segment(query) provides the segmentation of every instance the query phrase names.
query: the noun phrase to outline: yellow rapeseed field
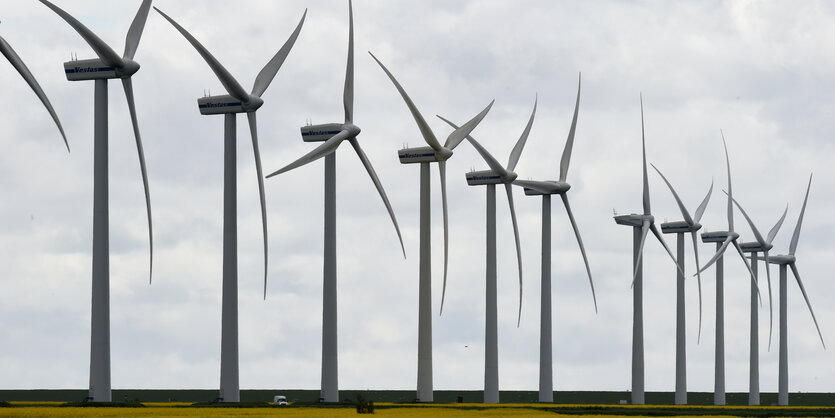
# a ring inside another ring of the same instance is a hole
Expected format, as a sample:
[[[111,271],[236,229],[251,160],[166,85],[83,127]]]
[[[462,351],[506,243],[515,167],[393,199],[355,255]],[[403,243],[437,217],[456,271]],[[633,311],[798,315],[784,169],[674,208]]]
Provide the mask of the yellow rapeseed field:
[[[101,408],[53,407],[34,407],[0,408],[0,417],[213,417],[258,417],[263,416],[323,418],[332,417],[358,417],[357,412],[352,408],[319,408],[313,407],[267,408],[180,408],[159,406],[140,408]],[[555,416],[555,414],[537,410],[518,408],[492,408],[485,410],[470,410],[455,408],[421,407],[419,408],[394,408],[376,409],[374,416],[391,417],[430,417],[445,416],[458,417],[491,416],[496,417],[503,416]]]

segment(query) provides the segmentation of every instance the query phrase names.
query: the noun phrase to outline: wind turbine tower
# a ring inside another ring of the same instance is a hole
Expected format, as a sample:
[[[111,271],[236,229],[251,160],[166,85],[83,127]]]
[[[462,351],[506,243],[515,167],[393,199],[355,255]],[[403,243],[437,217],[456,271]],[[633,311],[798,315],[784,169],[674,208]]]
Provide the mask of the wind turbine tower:
[[[643,313],[643,249],[647,235],[651,231],[678,267],[678,263],[671,253],[655,223],[655,219],[651,212],[648,178],[647,172],[645,138],[642,100],[641,96],[642,151],[643,159],[643,214],[633,214],[614,216],[615,222],[620,225],[633,227],[633,323],[632,356],[632,404],[645,404],[644,362]]]
[[[691,217],[686,208],[671,184],[658,168],[652,165],[655,170],[662,178],[670,190],[678,205],[684,219],[680,221],[661,223],[661,231],[666,234],[676,234],[677,240],[677,262],[678,266],[676,284],[676,378],[675,403],[679,405],[687,405],[686,360],[685,279],[684,233],[691,233],[694,251],[698,281],[699,301],[699,338],[701,329],[702,307],[701,282],[699,273],[698,244],[697,231],[702,227],[699,222],[705,210],[713,189],[713,181],[707,194],[695,212],[695,217]]]
[[[722,138],[725,152],[728,177],[728,198],[727,215],[729,227],[728,231],[714,231],[701,233],[702,241],[706,243],[716,243],[717,253],[696,273],[701,273],[715,263],[716,267],[716,298],[715,361],[714,398],[714,405],[725,405],[726,401],[725,381],[724,328],[724,277],[723,254],[731,243],[737,251],[751,276],[752,286],[757,287],[756,278],[742,251],[738,242],[739,234],[734,232],[733,211],[733,200],[729,158],[726,143],[722,132]]]
[[[499,403],[497,316],[496,227],[496,184],[504,184],[508,200],[516,245],[520,289],[519,296],[519,315],[517,321],[517,327],[521,318],[522,286],[522,271],[520,243],[512,192],[512,183],[518,177],[514,170],[520,157],[530,131],[536,111],[536,101],[527,125],[512,151],[506,168],[501,165],[484,147],[471,136],[467,135],[467,140],[473,145],[491,169],[466,173],[466,179],[469,186],[478,186],[485,185],[487,190],[486,215],[486,308],[485,335],[485,364],[484,403]],[[454,128],[459,129],[457,125],[442,117],[438,116]]]
[[[287,57],[299,34],[306,16],[306,10],[294,31],[285,43],[257,76],[251,93],[246,93],[243,88],[212,54],[187,31],[166,14],[154,8],[181,33],[205,60],[227,91],[228,95],[201,97],[197,102],[201,115],[224,115],[224,201],[221,341],[220,397],[223,402],[239,402],[238,309],[237,232],[237,165],[236,114],[247,113],[253,146],[261,205],[264,257],[264,297],[266,297],[267,271],[267,226],[264,187],[257,133],[256,111],[265,103],[261,98]]]
[[[769,232],[767,238],[763,239],[760,233],[738,202],[734,199],[734,202],[747,220],[755,236],[756,241],[739,243],[743,253],[750,253],[751,270],[758,282],[758,267],[759,253],[764,252],[767,272],[767,280],[769,295],[769,349],[771,344],[773,316],[771,282],[768,267],[768,251],[773,247],[772,242],[783,222],[787,213],[788,205],[780,219]],[[749,405],[760,405],[759,379],[759,358],[758,307],[757,303],[758,295],[758,288],[752,283],[751,290],[750,303],[751,307],[750,318],[749,373]]]
[[[438,164],[440,174],[444,232],[444,270],[441,309],[442,314],[446,286],[448,259],[448,220],[446,190],[446,161],[453,155],[453,151],[463,140],[481,121],[492,106],[493,101],[480,113],[460,128],[453,131],[442,146],[420,112],[400,84],[389,71],[374,55],[369,53],[388,76],[402,97],[416,122],[428,147],[404,148],[397,153],[401,164],[420,164],[420,226],[418,345],[417,400],[421,402],[432,402],[434,398],[433,385],[432,346],[431,281],[431,223],[429,165],[434,162]]]
[[[596,313],[597,306],[593,283],[588,261],[580,234],[568,200],[567,193],[571,186],[566,181],[574,139],[578,114],[581,85],[581,81],[578,76],[578,91],[571,125],[561,160],[560,169],[560,176],[558,181],[515,180],[512,184],[523,187],[526,196],[542,196],[542,221],[541,302],[540,335],[539,402],[553,402],[554,389],[553,384],[552,315],[551,300],[551,195],[559,195],[564,205],[570,222],[574,231],[584,262],[588,276]]]
[[[811,175],[800,214],[790,243],[789,254],[772,256],[768,259],[770,263],[779,265],[780,270],[779,277],[779,307],[780,311],[779,324],[779,335],[780,339],[778,369],[778,405],[788,405],[788,338],[787,315],[787,269],[790,268],[802,293],[819,335],[823,348],[826,348],[819,326],[812,308],[806,291],[797,269],[795,253],[797,248],[801,227],[811,184],[812,177]]]
[[[69,81],[94,81],[95,90],[94,103],[94,159],[93,230],[90,381],[89,398],[97,402],[111,402],[110,344],[109,255],[108,142],[108,79],[121,79],[125,93],[132,122],[144,188],[148,221],[150,265],[149,270],[149,282],[152,276],[153,258],[153,241],[150,196],[143,149],[136,115],[131,77],[141,66],[134,60],[152,0],[143,0],[127,34],[124,53],[121,57],[108,45],[89,29],[72,16],[47,0],[39,0],[74,28],[98,55],[98,59],[76,60],[64,63],[65,74]]]
[[[326,402],[339,402],[338,383],[337,318],[337,301],[336,204],[336,150],[346,140],[351,144],[375,186],[388,212],[397,234],[405,259],[405,250],[397,221],[386,194],[370,161],[361,147],[357,138],[361,130],[353,122],[354,72],[353,23],[352,4],[349,0],[349,30],[346,75],[343,93],[344,122],[304,126],[300,130],[304,142],[322,142],[322,144],[290,164],[268,175],[269,178],[305,165],[324,157],[325,161],[324,202],[324,242],[322,360],[321,381],[321,398]]]

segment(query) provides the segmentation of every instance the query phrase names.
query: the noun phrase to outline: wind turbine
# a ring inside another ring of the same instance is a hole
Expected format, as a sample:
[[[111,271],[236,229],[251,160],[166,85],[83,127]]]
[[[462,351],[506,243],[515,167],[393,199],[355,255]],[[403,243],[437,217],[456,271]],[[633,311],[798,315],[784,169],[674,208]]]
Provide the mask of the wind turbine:
[[[811,184],[812,177],[811,174],[803,204],[792,238],[789,249],[789,254],[771,256],[768,261],[773,264],[779,265],[780,269],[779,277],[780,281],[779,289],[780,313],[779,335],[780,339],[779,353],[778,392],[778,405],[788,405],[788,362],[787,351],[788,347],[787,308],[787,267],[791,269],[801,291],[814,322],[824,349],[826,348],[821,332],[797,268],[795,254],[799,238],[802,223]]]
[[[145,195],[149,234],[150,261],[149,283],[152,277],[153,257],[153,241],[150,196],[143,149],[136,115],[131,77],[141,66],[134,60],[152,0],[143,0],[127,34],[124,55],[120,56],[89,29],[72,16],[47,0],[39,0],[56,13],[75,29],[97,54],[98,59],[76,60],[63,63],[68,81],[80,81],[95,80],[94,119],[93,259],[92,274],[91,350],[89,398],[94,401],[111,402],[109,294],[109,217],[108,182],[108,79],[121,79],[125,93],[134,131]]]
[[[4,38],[0,37],[0,51],[24,79],[46,108],[59,130],[63,138],[68,151],[70,151],[67,139],[60,121],[49,100],[41,87],[31,72],[13,48]]]
[[[155,7],[157,11],[181,33],[204,59],[230,95],[201,97],[197,100],[201,115],[224,114],[224,197],[222,315],[220,398],[225,402],[239,402],[238,320],[237,233],[236,114],[247,113],[253,146],[260,199],[264,246],[264,297],[266,297],[267,271],[267,226],[263,178],[257,134],[256,111],[265,103],[261,98],[287,57],[299,34],[306,16],[306,10],[290,37],[257,76],[251,93],[246,93],[244,89],[213,55],[188,32],[171,18]]]
[[[727,214],[729,227],[728,231],[703,232],[701,236],[704,243],[716,242],[717,252],[696,274],[703,272],[716,262],[716,308],[715,371],[714,405],[725,405],[724,344],[724,278],[723,255],[728,246],[732,244],[739,254],[743,262],[751,275],[752,285],[756,290],[759,298],[759,293],[755,276],[738,243],[739,234],[734,232],[731,176],[729,159],[727,147],[723,133],[721,132],[725,152],[728,177],[728,199]]]
[[[323,274],[323,318],[321,398],[326,402],[338,402],[337,307],[336,268],[336,210],[335,203],[336,173],[336,149],[346,140],[351,144],[369,175],[385,205],[396,230],[405,259],[405,250],[397,221],[388,199],[373,167],[359,144],[357,137],[361,131],[359,127],[353,124],[353,66],[353,18],[351,1],[349,0],[349,36],[346,75],[343,96],[345,122],[303,126],[300,130],[304,142],[324,142],[304,156],[267,176],[269,178],[302,166],[324,157],[325,163],[324,269]]]
[[[705,197],[695,212],[695,217],[691,217],[685,206],[671,184],[663,174],[655,165],[651,164],[667,185],[676,201],[684,219],[683,221],[661,223],[661,229],[663,233],[676,234],[677,238],[677,259],[676,312],[676,380],[675,403],[679,405],[687,404],[686,361],[686,338],[684,270],[685,266],[684,245],[684,234],[690,232],[692,239],[698,280],[699,298],[699,331],[698,335],[700,340],[702,312],[702,306],[701,283],[699,270],[698,245],[697,231],[703,227],[699,222],[705,210],[711,195],[713,187],[713,180]]]
[[[750,218],[738,202],[734,198],[733,202],[742,213],[754,233],[756,241],[739,243],[743,253],[751,253],[751,269],[758,281],[758,253],[763,252],[765,256],[769,297],[769,350],[771,341],[773,320],[772,297],[770,274],[768,267],[768,251],[773,247],[772,242],[783,222],[787,213],[788,205],[780,218],[764,239]],[[760,405],[759,379],[759,371],[758,324],[757,287],[752,284],[751,293],[750,334],[749,373],[749,405]]]
[[[522,271],[520,242],[512,192],[512,183],[518,177],[514,170],[520,157],[530,131],[536,111],[536,99],[533,110],[525,129],[513,148],[506,168],[501,165],[482,145],[471,136],[466,137],[491,168],[483,171],[472,171],[466,174],[466,179],[469,186],[486,185],[487,192],[486,207],[486,313],[485,340],[485,368],[484,403],[499,403],[498,364],[497,318],[496,229],[496,184],[504,184],[508,200],[515,239],[520,284],[518,327],[521,317],[522,285]],[[437,116],[455,129],[460,128],[445,118]]]
[[[401,164],[420,163],[420,231],[418,349],[417,399],[422,402],[432,402],[434,398],[433,393],[431,289],[431,228],[429,164],[436,161],[439,167],[443,214],[444,236],[444,271],[442,297],[440,310],[442,314],[445,294],[448,260],[448,220],[446,190],[446,161],[453,155],[453,151],[463,140],[481,121],[492,106],[493,101],[480,113],[460,128],[453,131],[442,146],[411,99],[400,84],[389,71],[374,55],[369,53],[388,76],[398,90],[415,120],[428,147],[408,148],[401,149],[397,154]]]
[[[551,273],[551,195],[560,195],[573,229],[584,261],[590,284],[596,313],[597,306],[592,277],[582,240],[567,197],[567,193],[571,186],[566,181],[576,128],[580,95],[581,81],[578,77],[578,90],[572,122],[561,160],[559,181],[552,181],[514,180],[513,184],[524,188],[525,196],[542,196],[542,236],[541,299],[540,341],[539,396],[538,401],[543,402],[553,402],[553,368],[552,364],[553,356],[552,346]]]
[[[632,226],[633,230],[633,329],[632,352],[632,404],[644,404],[645,399],[644,370],[643,323],[643,249],[647,235],[651,231],[666,251],[677,267],[679,266],[665,242],[660,232],[654,222],[655,218],[651,213],[651,209],[647,171],[642,96],[641,97],[642,147],[643,163],[643,214],[633,214],[614,216],[615,222],[620,225]]]

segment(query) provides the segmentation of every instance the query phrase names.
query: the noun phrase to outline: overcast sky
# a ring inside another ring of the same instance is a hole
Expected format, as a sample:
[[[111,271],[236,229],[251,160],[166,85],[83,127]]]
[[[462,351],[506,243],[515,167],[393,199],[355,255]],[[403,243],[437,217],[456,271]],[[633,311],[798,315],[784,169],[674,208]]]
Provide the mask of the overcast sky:
[[[835,249],[834,90],[835,59],[825,52],[835,41],[835,4],[824,2],[726,2],[356,1],[355,6],[355,123],[363,129],[359,138],[385,187],[400,225],[408,258],[404,260],[385,208],[352,149],[343,147],[337,153],[339,376],[342,389],[414,389],[416,380],[419,168],[397,162],[398,148],[426,145],[396,89],[365,51],[373,51],[403,85],[442,141],[451,131],[435,114],[463,123],[495,98],[495,106],[472,134],[503,163],[522,132],[538,93],[538,113],[516,171],[522,179],[556,179],[581,71],[584,82],[569,177],[571,202],[589,255],[600,311],[595,314],[582,260],[563,208],[554,200],[552,257],[555,390],[626,390],[630,387],[632,230],[615,224],[611,215],[641,211],[640,96],[643,92],[648,160],[664,171],[692,213],[714,180],[715,189],[702,222],[706,230],[726,230],[726,175],[720,128],[727,138],[735,196],[764,234],[790,205],[773,252],[786,254],[810,173],[815,172],[797,254],[799,268],[826,341],[835,345],[835,287],[828,264]],[[150,182],[155,238],[154,283],[148,284],[148,236],[141,176],[124,95],[119,82],[110,82],[110,195],[112,387],[116,388],[217,388],[219,383],[222,236],[223,118],[200,116],[195,100],[206,92],[226,94],[206,63],[174,28],[152,10],[136,58],[142,66],[133,81]],[[0,388],[84,388],[88,387],[92,227],[93,82],[66,82],[62,64],[74,53],[81,59],[95,57],[91,49],[61,18],[35,0],[6,0],[0,3],[0,33],[18,52],[41,83],[64,124],[72,151],[69,155],[47,112],[13,68],[0,61],[0,192]],[[242,388],[320,388],[323,224],[323,161],[265,180],[269,230],[269,288],[262,301],[263,255],[257,183],[246,119],[238,117],[238,195],[240,382]],[[341,122],[348,31],[347,2],[340,0],[157,1],[153,2],[198,38],[247,89],[292,31],[306,7],[309,14],[297,42],[266,94],[259,115],[261,155],[265,173],[279,169],[315,146],[301,141],[298,128],[306,123]],[[482,389],[484,356],[485,188],[466,186],[465,172],[488,167],[466,141],[449,161],[450,261],[445,312],[438,316],[443,265],[441,209],[437,169],[432,169],[434,380],[436,389]],[[541,201],[514,190],[521,237],[524,283],[521,327],[516,328],[518,282],[512,228],[504,192],[497,193],[500,389],[538,389]],[[645,247],[644,300],[647,391],[675,390],[675,266],[652,239]],[[835,353],[823,349],[799,289],[791,276],[788,290],[790,391],[835,391]],[[749,278],[738,256],[725,257],[726,390],[748,391]],[[686,281],[688,390],[712,392],[715,331],[715,269],[702,275],[704,310],[699,344],[697,280]],[[56,0],[120,53],[139,2]],[[777,305],[771,351],[768,345],[767,287],[762,286],[764,304],[760,312],[761,390],[777,391]],[[649,172],[654,216],[659,222],[681,220],[679,209],[659,176]],[[738,211],[734,223],[745,241],[753,236]],[[702,263],[714,252],[714,245],[699,244]],[[687,276],[696,267],[687,241]]]

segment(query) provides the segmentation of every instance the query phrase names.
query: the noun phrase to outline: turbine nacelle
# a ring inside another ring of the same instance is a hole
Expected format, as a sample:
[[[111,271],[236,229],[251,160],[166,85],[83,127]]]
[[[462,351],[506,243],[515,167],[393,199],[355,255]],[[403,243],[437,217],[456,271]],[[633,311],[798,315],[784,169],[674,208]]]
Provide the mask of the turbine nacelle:
[[[744,253],[763,252],[770,251],[773,247],[773,245],[769,243],[764,247],[758,242],[755,241],[751,242],[744,242],[740,243],[740,248]]]
[[[100,79],[108,79],[127,78],[131,76],[139,70],[140,66],[137,62],[129,59],[123,59],[124,64],[121,68],[107,64],[99,58],[94,59],[76,60],[64,63],[65,72],[66,76],[69,81],[84,81]]]
[[[692,232],[700,230],[703,226],[699,223],[689,224],[685,221],[676,221],[672,222],[668,222],[660,224],[662,232],[668,234],[679,233]]]
[[[712,232],[706,232],[701,234],[702,242],[707,243],[714,243],[718,242],[721,243],[725,241],[731,236],[731,240],[735,240],[739,238],[739,234],[734,232],[720,231],[714,231]]]
[[[403,164],[439,162],[448,160],[453,154],[453,152],[447,148],[443,148],[439,151],[437,151],[431,147],[416,147],[414,148],[405,148],[398,151],[398,157],[401,164]]]
[[[535,189],[529,187],[523,186],[525,195],[532,196],[544,195],[565,194],[571,187],[571,185],[565,182],[557,181],[542,181],[537,183],[537,188]]]
[[[201,114],[205,115],[228,114],[232,114],[254,112],[264,104],[263,100],[256,96],[250,96],[248,103],[230,95],[218,95],[216,96],[207,96],[198,99],[198,106]]]
[[[654,216],[650,215],[636,214],[632,214],[615,216],[614,218],[617,224],[630,226],[635,227],[642,227],[645,220],[649,220],[650,224],[654,223]]]
[[[472,171],[466,174],[466,178],[468,185],[473,186],[495,184],[501,184],[510,183],[517,178],[518,175],[515,172],[509,171],[506,176],[503,176],[499,173],[493,170],[484,170],[482,171]]]
[[[768,262],[771,264],[782,265],[786,265],[795,263],[796,259],[795,255],[773,255],[769,257]]]

